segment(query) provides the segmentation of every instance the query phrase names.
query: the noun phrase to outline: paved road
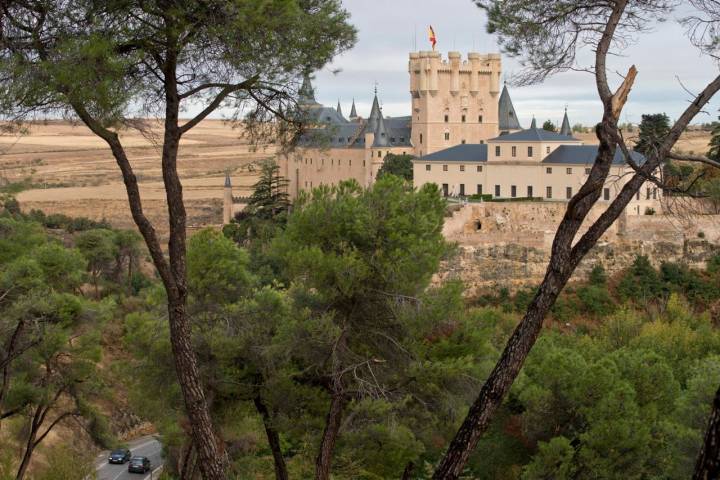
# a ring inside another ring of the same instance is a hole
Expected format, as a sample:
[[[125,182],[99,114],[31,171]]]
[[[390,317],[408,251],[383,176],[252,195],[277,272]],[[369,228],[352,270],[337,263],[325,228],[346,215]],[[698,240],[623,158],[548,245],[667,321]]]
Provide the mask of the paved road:
[[[110,452],[104,452],[98,456],[96,463],[97,480],[143,480],[151,478],[151,471],[143,475],[127,472],[128,464],[108,464],[107,459]],[[152,471],[157,474],[159,468],[163,462],[161,455],[162,449],[161,443],[155,438],[151,436],[147,436],[127,443],[128,447],[131,451],[133,456],[145,456],[150,459]]]

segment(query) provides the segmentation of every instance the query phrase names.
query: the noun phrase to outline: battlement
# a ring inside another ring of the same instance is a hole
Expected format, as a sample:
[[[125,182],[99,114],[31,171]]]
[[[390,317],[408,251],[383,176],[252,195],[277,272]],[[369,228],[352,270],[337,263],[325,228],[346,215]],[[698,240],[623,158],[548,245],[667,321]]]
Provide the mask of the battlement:
[[[423,91],[433,93],[439,90],[445,76],[449,76],[449,91],[456,95],[461,89],[475,95],[483,89],[487,89],[492,94],[499,94],[499,88],[501,72],[501,59],[499,54],[495,53],[482,54],[477,52],[470,52],[464,60],[461,53],[456,51],[449,51],[446,59],[437,51],[410,52],[409,57],[410,91],[416,95]]]

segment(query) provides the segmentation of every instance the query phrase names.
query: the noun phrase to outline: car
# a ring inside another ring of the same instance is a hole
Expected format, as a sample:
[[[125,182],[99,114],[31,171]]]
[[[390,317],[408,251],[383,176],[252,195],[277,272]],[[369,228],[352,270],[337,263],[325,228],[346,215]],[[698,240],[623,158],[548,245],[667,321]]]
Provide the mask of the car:
[[[150,470],[151,468],[150,460],[146,457],[140,456],[135,456],[130,459],[128,466],[128,472],[133,473],[144,473]]]
[[[109,456],[108,461],[110,464],[114,463],[123,464],[131,459],[131,454],[130,450],[126,449],[116,449],[112,451]]]

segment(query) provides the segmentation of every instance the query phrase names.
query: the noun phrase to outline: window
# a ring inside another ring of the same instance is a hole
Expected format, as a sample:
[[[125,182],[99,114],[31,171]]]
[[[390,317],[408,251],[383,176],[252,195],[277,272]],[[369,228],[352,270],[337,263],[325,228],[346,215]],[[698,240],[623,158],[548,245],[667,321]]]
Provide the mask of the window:
[[[636,200],[638,200],[639,202],[640,198],[640,192],[639,189],[636,193]]]
[[[646,199],[650,199],[651,190],[650,187],[647,187],[646,192]]]
[[[516,157],[516,150],[517,150],[516,146],[512,146],[511,149],[511,155],[512,157]]]
[[[363,161],[363,167],[367,166],[366,165],[366,161],[364,159]]]
[[[447,123],[449,122],[449,115],[445,114],[444,117],[444,122]]]
[[[461,144],[465,144],[466,143],[465,139],[462,139],[461,142]]]
[[[585,174],[588,175],[590,174],[591,170],[591,168],[585,168]]]
[[[464,123],[466,122],[466,115],[463,114],[461,117],[461,122]]]
[[[572,197],[572,187],[566,187],[566,197],[567,199],[571,199]]]
[[[391,143],[395,143],[395,137],[391,137],[390,140]]]
[[[449,132],[445,132],[444,137],[444,138],[446,141],[450,139],[450,134]]]
[[[483,117],[484,116],[480,115],[478,117],[478,123],[483,123]]]
[[[448,165],[443,165],[443,171],[448,171]]]
[[[482,172],[482,166],[480,165],[479,164],[476,168],[477,172]]]
[[[572,168],[568,167],[567,169],[566,167],[566,174],[572,174]]]
[[[419,136],[419,143],[422,144],[423,142],[423,137],[422,132]]]
[[[459,168],[460,171],[463,172],[465,171],[465,167],[464,165],[460,165]]]
[[[552,167],[546,167],[546,174],[552,174]]]
[[[331,165],[334,165],[334,159],[331,159]]]
[[[482,184],[477,184],[477,195],[482,195],[483,193]]]
[[[495,197],[500,197],[501,193],[501,189],[500,185],[495,185]]]
[[[431,166],[430,164],[426,164],[426,171],[431,171]]]
[[[553,187],[550,186],[546,187],[546,197],[547,199],[551,199],[552,197],[552,188]]]
[[[461,196],[465,196],[465,184],[460,184],[459,187],[459,195]]]
[[[495,156],[499,157],[501,153],[501,148],[500,146],[496,146],[495,149]]]
[[[546,153],[549,154],[550,152],[550,146],[547,146],[546,149]]]
[[[531,146],[529,146],[527,147],[528,157],[532,157],[533,155],[533,147]]]
[[[448,184],[444,183],[443,185],[442,183],[443,196],[447,197],[449,194],[449,188]]]
[[[382,156],[382,152],[380,151],[378,151],[378,158],[381,158]]]
[[[657,188],[653,188],[653,199],[657,199]]]
[[[527,186],[527,196],[528,198],[532,198],[533,196],[533,187],[531,186]]]
[[[349,160],[349,166],[352,166],[352,160]]]
[[[517,187],[514,185],[512,185],[511,188],[511,196],[512,198],[516,198],[517,194]]]
[[[610,189],[608,188],[604,188],[603,193],[603,199],[605,200],[609,200],[610,198]]]

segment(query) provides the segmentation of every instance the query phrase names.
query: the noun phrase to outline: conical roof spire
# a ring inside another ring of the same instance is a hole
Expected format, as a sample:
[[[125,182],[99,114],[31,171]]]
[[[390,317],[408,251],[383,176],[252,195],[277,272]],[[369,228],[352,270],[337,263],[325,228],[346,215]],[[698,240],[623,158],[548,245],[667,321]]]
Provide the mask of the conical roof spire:
[[[498,110],[498,126],[500,131],[519,130],[522,128],[519,123],[516,112],[513,105],[506,85],[505,84],[499,99]]]
[[[371,110],[370,114],[367,121],[367,131],[371,132],[375,132],[378,127],[378,121],[382,116],[377,95],[377,87],[375,87],[375,93]]]
[[[385,147],[390,145],[389,136],[384,119],[381,112],[377,120],[377,127],[374,132],[374,136],[373,147]]]
[[[302,84],[298,92],[299,103],[304,104],[317,104],[314,94],[314,89],[312,85],[310,75],[309,73],[305,73]]]
[[[353,99],[350,114],[349,118],[352,120],[356,119],[358,117],[357,114],[355,105],[354,98]]]
[[[338,101],[336,109],[338,114],[342,117],[342,113],[341,106],[339,98]]]
[[[567,112],[567,108],[565,108],[565,111],[563,120],[560,132],[561,135],[572,136],[572,131],[568,117]]]
[[[530,129],[537,129],[537,126],[535,117],[533,116],[531,124]]]
[[[227,188],[231,188],[231,182],[230,178],[229,171],[226,171],[224,187]]]

